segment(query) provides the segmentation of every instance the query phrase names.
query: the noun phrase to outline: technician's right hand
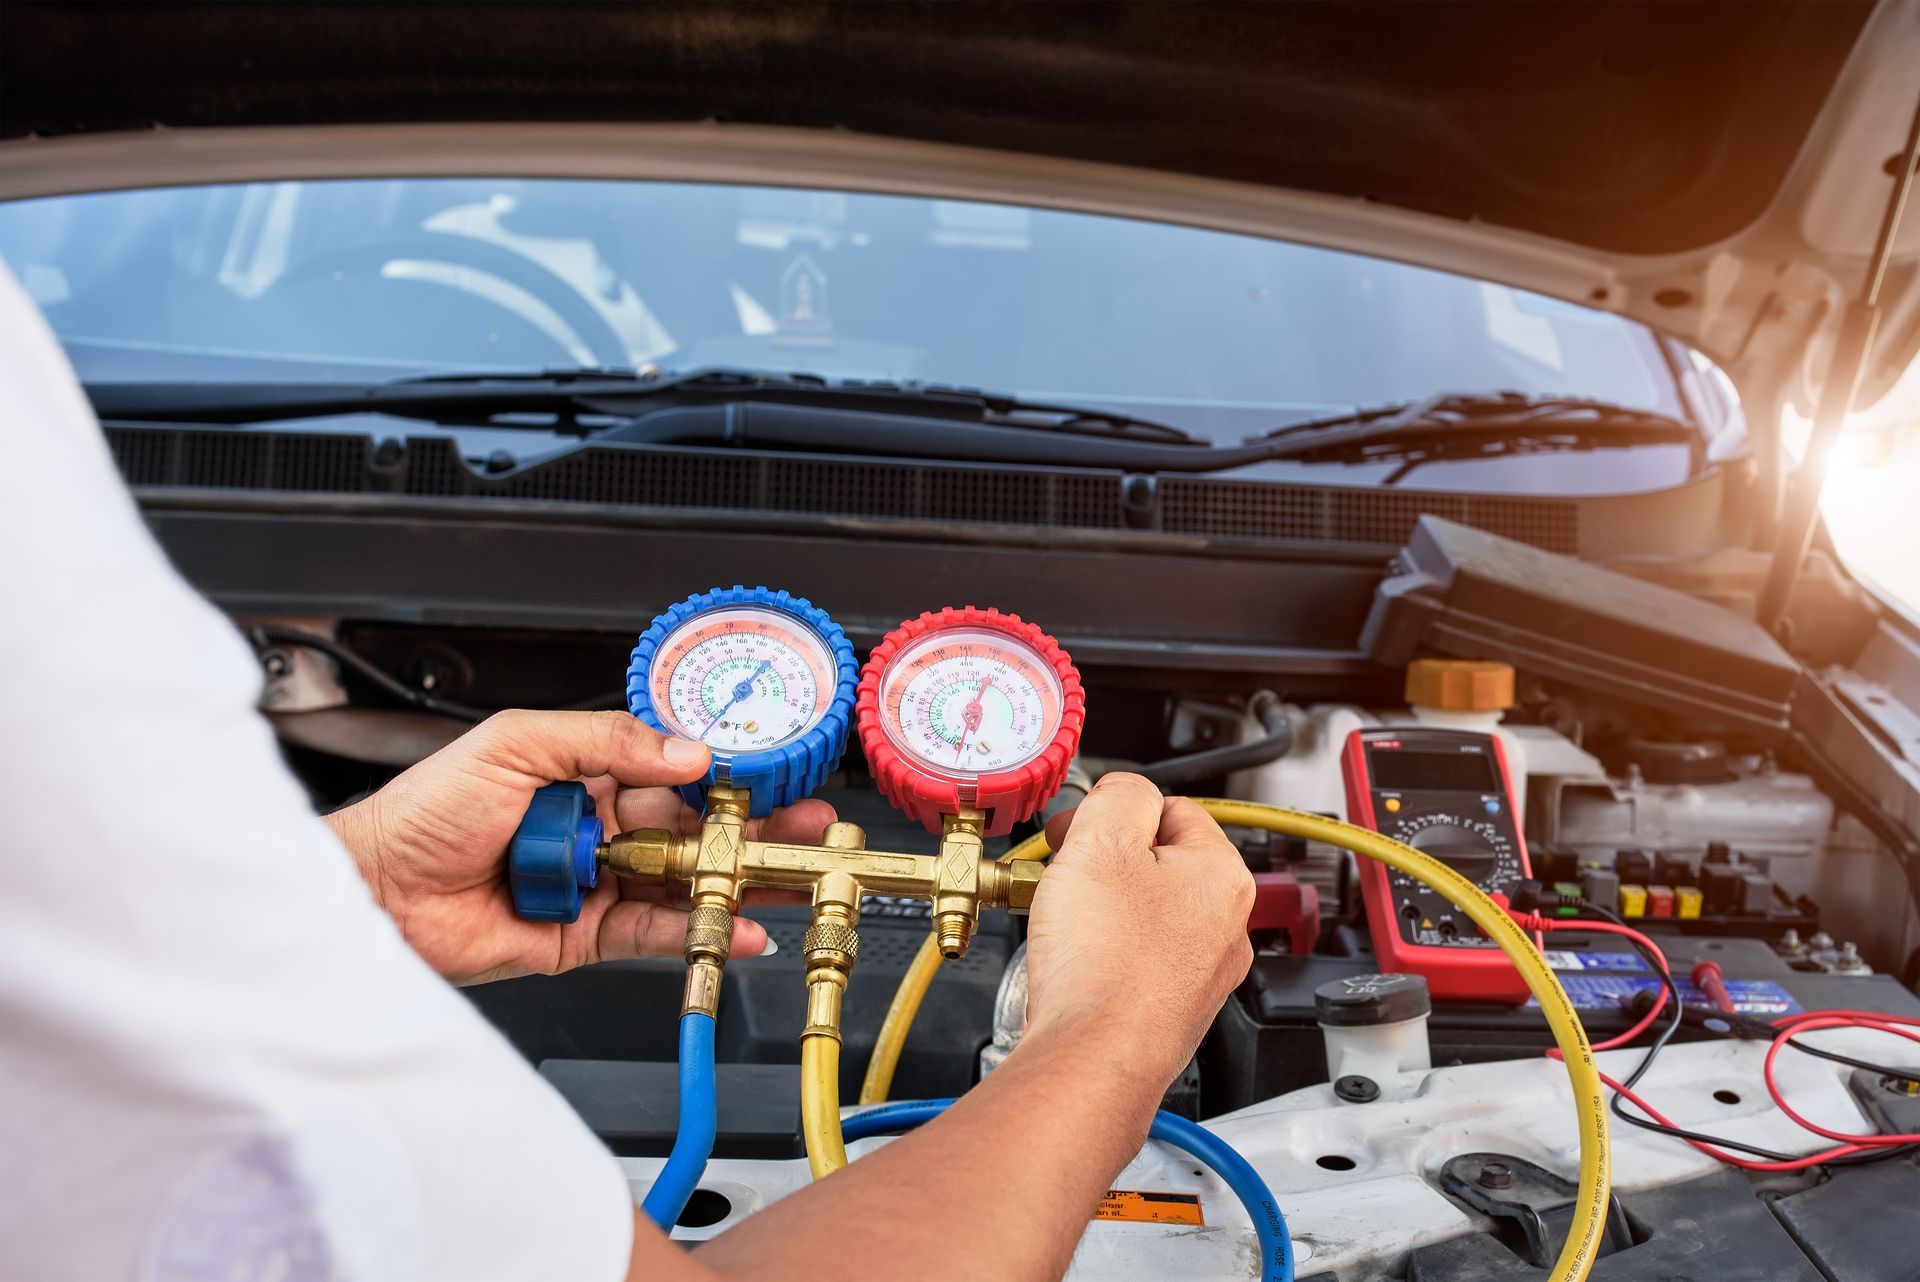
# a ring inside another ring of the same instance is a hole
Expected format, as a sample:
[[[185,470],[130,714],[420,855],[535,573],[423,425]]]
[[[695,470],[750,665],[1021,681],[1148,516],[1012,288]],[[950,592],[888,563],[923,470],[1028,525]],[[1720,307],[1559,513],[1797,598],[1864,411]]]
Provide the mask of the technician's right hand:
[[[1134,1065],[1153,1082],[1154,1096],[1186,1066],[1218,1010],[1249,969],[1253,954],[1246,930],[1255,886],[1240,854],[1213,819],[1189,798],[1163,798],[1155,786],[1136,774],[1108,774],[1099,781],[1082,805],[1048,824],[1049,844],[1057,851],[1038,889],[1030,916],[1028,1036],[1058,1042],[1060,1037],[1114,1044],[1117,1064]]]

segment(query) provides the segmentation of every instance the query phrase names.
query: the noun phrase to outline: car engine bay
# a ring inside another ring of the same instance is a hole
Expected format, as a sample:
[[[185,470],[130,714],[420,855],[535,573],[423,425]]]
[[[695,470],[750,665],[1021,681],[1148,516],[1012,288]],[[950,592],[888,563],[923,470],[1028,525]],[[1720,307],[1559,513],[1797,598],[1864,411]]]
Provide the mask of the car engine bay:
[[[570,923],[613,881],[687,910],[683,953],[474,984],[459,993],[612,1152],[632,1194],[634,1265],[716,1237],[936,1116],[1015,1056],[1027,1029],[1027,913],[1045,880],[1049,826],[1113,774],[1138,774],[1218,821],[1251,877],[1250,964],[1077,1241],[1074,1282],[1920,1282],[1920,591],[1899,480],[1920,458],[1914,420],[1863,432],[1865,408],[1920,389],[1920,116],[1917,0],[1594,5],[703,5],[6,6],[0,261],[57,339],[144,522],[179,575],[249,641],[278,750],[318,815],[346,808],[503,711],[597,712],[707,745],[678,826],[622,831],[581,779],[537,787],[497,875],[489,840],[480,898],[529,922]],[[445,1126],[420,1142],[506,1191],[423,1248],[549,1247],[530,1163]],[[436,979],[430,993],[518,1085],[538,1136],[576,1140],[630,1223],[603,1154]],[[966,1239],[1019,1231],[1019,1187],[998,1224],[927,1207],[925,1277],[981,1275]],[[774,1242],[769,1277],[860,1259],[859,1225],[832,1220],[826,1246]],[[810,797],[836,812],[816,839],[753,823]],[[128,1149],[86,1101],[81,1144],[122,1162]],[[109,1189],[88,1208],[144,1233],[138,1199]],[[370,1151],[337,1178],[383,1212]],[[447,1080],[459,1128],[500,1101]],[[765,953],[730,957],[736,914],[765,926]],[[939,1177],[979,1194],[982,1170],[948,1160]]]
[[[1712,1022],[1717,999],[1754,1022],[1840,1010],[1919,1018],[1912,913],[1900,865],[1796,725],[1806,700],[1804,663],[1705,593],[1674,590],[1700,567],[1656,565],[1632,574],[1452,521],[1408,513],[1407,542],[1385,559],[1352,558],[1367,591],[1347,646],[1205,644],[1191,630],[1228,632],[1238,606],[1189,589],[1154,602],[1152,571],[1126,601],[1135,618],[1166,618],[1169,638],[1101,637],[1100,606],[1055,567],[1016,598],[1072,648],[1086,687],[1087,729],[1063,788],[1034,821],[1068,807],[1105,771],[1140,768],[1169,791],[1356,819],[1349,746],[1360,735],[1478,734],[1498,741],[1531,870],[1524,893],[1547,916],[1597,904],[1660,941],[1689,1012],[1638,1089],[1681,1124],[1795,1158],[1818,1144],[1772,1107],[1761,1071],[1765,1045]],[[1162,1107],[1204,1121],[1259,1169],[1284,1212],[1300,1278],[1437,1280],[1542,1277],[1571,1216],[1578,1140],[1547,1028],[1531,1004],[1422,992],[1415,1044],[1344,1036],[1326,995],[1396,969],[1376,951],[1358,860],[1335,847],[1227,824],[1258,884],[1254,967]],[[262,704],[320,808],[344,805],[496,706],[617,707],[630,632],[530,625],[543,607],[474,607],[433,609],[463,622],[228,606],[256,643],[266,680]],[[1594,1278],[1886,1278],[1910,1276],[1910,1216],[1857,1217],[1856,1204],[1912,1207],[1920,1188],[1911,1148],[1879,1148],[1867,1164],[1742,1173],[1668,1136],[1613,1123],[1613,1201]],[[656,1176],[675,1136],[675,1071],[665,1033],[680,1007],[683,964],[666,958],[470,988],[468,995],[623,1159],[637,1192]],[[769,956],[734,959],[715,1028],[720,1119],[712,1158],[676,1232],[707,1237],[803,1183],[796,1030],[807,1016],[806,908],[750,908],[776,943]],[[1114,1222],[1094,1221],[1071,1277],[1242,1276],[1252,1240],[1216,1176],[1151,1143],[1116,1183]],[[1025,988],[1019,919],[985,914],[965,956],[941,966],[897,1061],[894,1098],[960,1095],[1018,1042]],[[966,543],[888,544],[901,530],[848,518],[832,542],[846,561],[804,586],[821,603],[850,596],[849,633],[864,653],[887,612],[969,600]],[[1792,1055],[1772,1083],[1797,1109],[1840,1131],[1920,1129],[1907,1057],[1858,1026],[1822,1042],[1889,1072]],[[889,1004],[934,921],[924,900],[873,897],[860,917],[860,964],[842,1010],[841,1095],[854,1100]],[[1546,957],[1595,1040],[1643,1026],[1661,981],[1623,939],[1571,925],[1545,939]],[[148,515],[190,571],[216,581],[236,559],[255,576],[270,548],[203,533],[214,514],[148,486]],[[915,850],[927,837],[884,802],[860,753],[850,752],[816,792],[881,850]],[[1495,841],[1478,813],[1404,834],[1491,890],[1516,891],[1515,867],[1478,860]],[[446,602],[509,568],[441,560],[435,597]],[[1831,613],[1801,634],[1817,646],[1859,645],[1872,622]],[[1124,1209],[1140,1190],[1196,1206],[1191,1221]],[[329,538],[360,539],[361,524],[327,520],[324,497],[298,518]],[[1341,576],[1347,548],[1324,545],[1289,568]],[[936,579],[902,592],[896,556],[938,563]],[[410,574],[400,535],[357,565]],[[272,527],[234,493],[213,506],[262,534]],[[565,546],[563,527],[516,526],[482,513],[518,537]],[[155,466],[131,444],[153,436],[113,429],[123,467]],[[1439,947],[1475,930],[1446,916],[1420,937]],[[1625,1077],[1642,1052],[1627,1048],[1598,1055],[1602,1072]],[[1107,544],[1109,585],[1128,559]],[[631,533],[658,545],[672,536],[644,525]],[[685,579],[631,560],[644,578]],[[1282,607],[1296,626],[1310,596]],[[1848,599],[1831,581],[1819,605]]]

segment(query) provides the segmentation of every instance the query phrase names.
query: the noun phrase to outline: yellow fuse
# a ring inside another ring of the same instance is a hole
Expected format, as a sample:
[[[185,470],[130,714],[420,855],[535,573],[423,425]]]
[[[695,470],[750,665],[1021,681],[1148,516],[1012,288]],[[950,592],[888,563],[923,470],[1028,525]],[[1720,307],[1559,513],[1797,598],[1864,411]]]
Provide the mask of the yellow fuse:
[[[1644,917],[1647,901],[1647,892],[1644,886],[1630,884],[1622,884],[1619,889],[1618,895],[1621,914],[1626,917]]]
[[[1675,889],[1676,915],[1682,919],[1697,919],[1702,915],[1702,892],[1698,887],[1682,886]]]

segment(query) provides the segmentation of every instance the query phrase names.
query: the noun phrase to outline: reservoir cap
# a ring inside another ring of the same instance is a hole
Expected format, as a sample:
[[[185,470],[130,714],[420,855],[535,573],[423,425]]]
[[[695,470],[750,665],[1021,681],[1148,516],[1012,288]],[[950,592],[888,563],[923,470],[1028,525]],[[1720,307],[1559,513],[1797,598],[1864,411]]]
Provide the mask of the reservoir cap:
[[[1493,661],[1423,658],[1408,664],[1405,693],[1409,705],[1447,711],[1468,712],[1504,711],[1514,704],[1514,670],[1508,663]]]
[[[1395,973],[1375,973],[1350,976],[1323,984],[1315,989],[1316,1018],[1320,1024],[1337,1027],[1358,1027],[1396,1023],[1430,1014],[1431,1004],[1427,980],[1419,975]]]

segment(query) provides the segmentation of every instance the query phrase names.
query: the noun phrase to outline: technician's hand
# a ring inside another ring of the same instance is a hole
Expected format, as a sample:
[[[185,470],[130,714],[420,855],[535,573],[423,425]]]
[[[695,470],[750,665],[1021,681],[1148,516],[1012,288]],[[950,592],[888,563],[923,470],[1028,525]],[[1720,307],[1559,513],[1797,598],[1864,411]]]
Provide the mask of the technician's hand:
[[[666,889],[637,887],[609,875],[585,899],[578,921],[567,924],[528,922],[515,915],[506,876],[505,851],[537,787],[577,778],[586,784],[609,833],[646,826],[695,832],[700,818],[667,787],[696,780],[706,771],[710,755],[703,745],[662,736],[625,712],[540,712],[502,711],[398,777],[374,795],[326,818],[354,856],[374,895],[415,950],[444,977],[463,984],[535,973],[554,973],[598,961],[680,954],[687,915]],[[816,843],[835,812],[823,802],[806,801],[749,825],[749,832],[776,840]],[[753,921],[735,918],[733,956],[757,956],[766,946],[765,930]]]
[[[1093,1041],[1114,1046],[1113,1065],[1136,1067],[1151,1084],[1153,1099],[1185,1067],[1225,999],[1247,973],[1253,955],[1246,930],[1255,888],[1240,854],[1209,815],[1188,798],[1163,798],[1156,787],[1136,774],[1109,774],[1102,778],[1081,806],[1049,824],[1049,843],[1057,851],[1032,904],[1028,939],[1029,995],[1027,1036],[1039,1040]]]

